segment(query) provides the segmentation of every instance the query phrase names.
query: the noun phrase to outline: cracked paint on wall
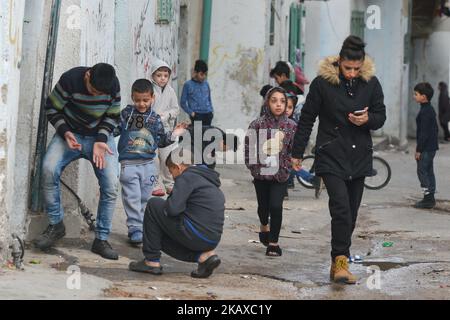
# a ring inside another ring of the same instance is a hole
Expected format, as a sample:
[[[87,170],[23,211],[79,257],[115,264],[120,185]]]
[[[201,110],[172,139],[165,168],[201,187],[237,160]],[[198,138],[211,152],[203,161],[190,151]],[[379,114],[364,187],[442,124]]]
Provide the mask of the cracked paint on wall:
[[[155,23],[157,6],[157,1],[146,0],[144,1],[136,1],[136,7],[140,6],[141,10],[134,10],[130,11],[133,34],[133,62],[136,68],[137,78],[143,77],[147,78],[151,78],[151,66],[154,59],[157,58],[166,61],[172,69],[172,78],[175,82],[177,78],[178,48],[177,41],[178,41],[179,9],[179,0],[173,0],[173,21],[167,24],[161,24]]]

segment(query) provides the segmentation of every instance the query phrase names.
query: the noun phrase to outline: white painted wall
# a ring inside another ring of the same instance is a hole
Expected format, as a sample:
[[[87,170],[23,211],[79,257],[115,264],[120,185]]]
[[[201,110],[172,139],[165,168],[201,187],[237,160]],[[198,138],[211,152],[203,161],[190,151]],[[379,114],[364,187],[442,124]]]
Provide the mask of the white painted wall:
[[[20,71],[22,55],[22,32],[25,2],[20,0],[16,1],[0,0],[0,62],[0,262],[6,257],[7,251],[9,245],[11,232],[9,222],[9,215],[12,211],[13,205],[14,176],[15,156],[14,147],[16,143],[16,137],[18,110],[20,76]]]
[[[210,71],[208,80],[211,86],[213,103],[215,110],[215,121],[222,129],[241,128],[247,129],[249,124],[259,114],[261,103],[259,91],[265,80],[266,62],[265,50],[269,35],[268,22],[270,18],[270,10],[269,1],[252,0],[246,1],[233,0],[229,1],[213,1],[212,23],[209,62]]]
[[[305,74],[311,80],[317,76],[318,67],[318,63],[324,58],[331,55],[338,55],[343,42],[350,33],[350,28],[352,4],[352,0],[331,0],[326,2],[318,1],[305,1],[306,11],[306,37]]]
[[[420,82],[429,82],[435,90],[435,96],[431,102],[438,114],[438,84],[441,80],[449,84],[450,80],[450,20],[443,18],[437,18],[433,25],[434,32],[427,39],[416,39],[413,44],[414,48],[414,62],[412,66],[410,92],[410,96],[408,122],[408,135],[415,138],[416,128],[415,120],[420,107],[412,98],[413,87]],[[438,130],[441,130],[440,125]]]
[[[382,84],[385,96],[385,102],[387,109],[387,120],[382,132],[403,141],[406,139],[406,130],[404,130],[402,120],[406,115],[402,115],[403,105],[405,101],[403,86],[403,82],[408,80],[409,76],[403,74],[404,56],[404,38],[407,31],[407,25],[408,17],[404,16],[404,12],[403,1],[395,1],[371,0],[371,4],[379,5],[381,9],[382,24],[380,30],[366,30],[367,52],[374,58],[377,68],[377,76]]]
[[[172,68],[172,85],[177,91],[178,59],[178,31],[180,0],[173,0],[174,13],[172,22],[168,24],[155,24],[157,15],[157,0],[134,0],[131,5],[129,1],[121,0],[116,0],[116,30],[115,34],[116,38],[115,51],[117,57],[116,61],[122,86],[122,95],[124,103],[131,103],[131,87],[133,82],[140,78],[144,78],[151,79],[151,66],[155,58],[166,61]]]

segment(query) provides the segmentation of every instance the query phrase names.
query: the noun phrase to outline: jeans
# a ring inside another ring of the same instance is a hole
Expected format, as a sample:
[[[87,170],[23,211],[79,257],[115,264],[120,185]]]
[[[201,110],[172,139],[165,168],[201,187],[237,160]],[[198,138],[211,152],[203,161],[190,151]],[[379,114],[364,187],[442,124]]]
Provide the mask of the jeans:
[[[355,228],[359,209],[362,199],[364,188],[364,184],[365,178],[360,178],[349,181],[346,181],[334,175],[327,174],[322,176],[325,185],[329,196],[329,208],[332,220],[331,224],[332,238],[331,242],[332,248],[331,254],[333,261],[338,256],[345,256],[350,257],[351,238]]]
[[[148,200],[151,198],[151,194],[157,182],[157,170],[154,161],[142,164],[122,164],[121,167],[120,181],[122,186],[122,199],[123,205],[127,218],[127,225],[129,235],[137,231],[143,232],[143,225],[144,215]]]
[[[78,142],[82,146],[82,150],[71,150],[64,139],[55,134],[49,146],[43,161],[43,182],[42,187],[45,208],[48,215],[50,224],[55,225],[63,221],[64,215],[63,206],[61,200],[60,180],[63,170],[73,161],[83,158],[91,162],[100,187],[100,198],[97,211],[96,238],[100,240],[107,240],[111,231],[113,214],[115,209],[115,205],[118,194],[118,179],[119,171],[117,150],[115,142],[111,134],[108,140],[108,145],[114,155],[105,154],[106,164],[106,168],[100,170],[93,164],[93,147],[96,141],[96,137],[91,137],[74,134]]]
[[[436,151],[432,152],[423,152],[420,159],[417,163],[417,171],[419,180],[423,189],[425,189],[425,194],[434,194],[436,190],[436,182],[434,172],[434,167],[433,163],[435,155],[436,155]]]

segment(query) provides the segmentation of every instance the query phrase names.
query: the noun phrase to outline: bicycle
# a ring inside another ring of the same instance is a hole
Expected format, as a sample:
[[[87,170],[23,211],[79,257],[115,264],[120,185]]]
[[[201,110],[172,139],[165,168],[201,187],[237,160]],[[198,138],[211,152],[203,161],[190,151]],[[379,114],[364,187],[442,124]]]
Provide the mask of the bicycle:
[[[373,171],[372,176],[366,177],[365,183],[365,187],[370,190],[379,190],[387,186],[391,179],[392,171],[390,166],[387,161],[379,156],[373,156]],[[314,174],[314,155],[309,155],[304,158],[302,162],[302,169],[308,171],[312,174]],[[296,175],[298,182],[304,187],[308,189],[314,189],[312,183],[304,179],[298,175]]]

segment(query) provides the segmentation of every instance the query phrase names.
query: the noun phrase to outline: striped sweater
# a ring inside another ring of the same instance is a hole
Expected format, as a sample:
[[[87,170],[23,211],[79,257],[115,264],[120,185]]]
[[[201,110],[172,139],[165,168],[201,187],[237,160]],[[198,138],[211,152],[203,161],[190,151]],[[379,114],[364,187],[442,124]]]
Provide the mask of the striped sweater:
[[[55,128],[58,134],[64,138],[65,133],[69,131],[86,136],[96,136],[96,142],[107,142],[109,136],[119,124],[120,120],[120,105],[121,101],[119,80],[116,78],[115,90],[109,95],[92,96],[87,90],[84,80],[85,75],[89,68],[85,67],[77,67],[63,74],[48,99],[46,105],[46,114],[49,121]]]

